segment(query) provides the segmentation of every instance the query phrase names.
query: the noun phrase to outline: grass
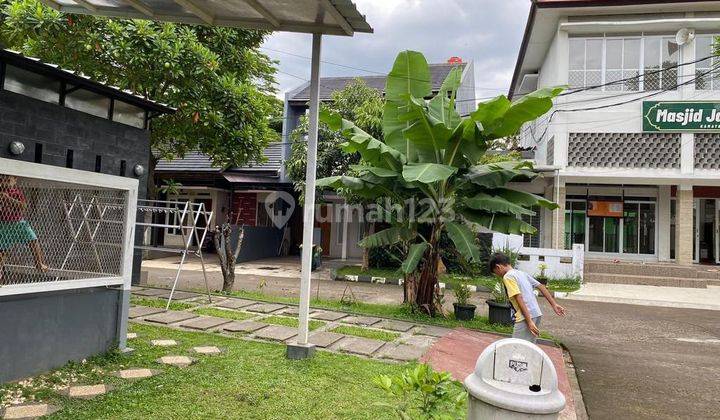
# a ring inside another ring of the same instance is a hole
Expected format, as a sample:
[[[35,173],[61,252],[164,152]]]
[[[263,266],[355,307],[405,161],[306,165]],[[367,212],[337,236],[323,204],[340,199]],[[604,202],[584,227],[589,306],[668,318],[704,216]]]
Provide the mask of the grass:
[[[299,320],[295,318],[280,316],[273,316],[275,315],[260,319],[259,322],[262,322],[275,325],[279,325],[297,328],[299,325]],[[316,320],[309,320],[309,330],[312,331],[322,327],[326,324],[324,322]]]
[[[134,305],[144,306],[164,309],[167,304],[167,300],[162,299],[141,297],[132,296],[130,302]],[[176,310],[180,311],[189,309],[195,307],[196,305],[184,302],[171,301],[169,308],[171,310]]]
[[[21,393],[63,408],[49,419],[204,419],[233,417],[247,419],[395,419],[395,413],[374,403],[381,401],[397,404],[372,384],[372,379],[380,374],[396,375],[415,364],[396,364],[319,351],[312,360],[292,361],[285,357],[286,345],[247,341],[204,333],[183,331],[148,325],[131,324],[129,329],[140,337],[131,341],[134,352],[130,354],[111,353],[91,359],[86,364],[72,363],[57,371],[33,379],[34,386],[10,384],[0,387],[0,397],[12,393]],[[116,388],[108,394],[91,400],[72,400],[56,393],[52,387],[63,383],[75,376],[82,384],[107,383]],[[110,375],[112,371],[129,367],[145,367],[163,370],[159,376],[130,382]],[[185,369],[160,366],[154,360],[167,354],[192,355],[198,359],[197,363]],[[216,345],[224,351],[216,356],[198,356],[190,352],[193,346]],[[180,344],[170,349],[150,346],[149,341],[157,338],[174,339]]]
[[[336,273],[340,276],[349,275],[362,275],[376,277],[383,277],[391,279],[395,279],[402,278],[402,274],[399,273],[397,269],[393,269],[371,268],[367,270],[362,270],[361,266],[345,266],[338,269]]]
[[[495,280],[493,278],[480,276],[475,277],[471,277],[455,274],[444,274],[440,276],[439,281],[445,283],[446,288],[454,289],[458,285],[461,283],[487,288],[489,284],[494,284]]]
[[[573,292],[579,290],[581,285],[581,282],[579,278],[571,277],[572,278],[549,279],[547,286],[549,290],[561,292]]]
[[[375,330],[371,329],[353,326],[339,326],[332,329],[331,332],[332,332],[366,338],[379,340],[388,342],[393,341],[398,338],[401,334],[385,331]]]
[[[197,308],[192,312],[202,315],[217,317],[236,320],[240,321],[249,319],[257,316],[256,314],[252,314],[238,311],[226,310],[215,308]]]

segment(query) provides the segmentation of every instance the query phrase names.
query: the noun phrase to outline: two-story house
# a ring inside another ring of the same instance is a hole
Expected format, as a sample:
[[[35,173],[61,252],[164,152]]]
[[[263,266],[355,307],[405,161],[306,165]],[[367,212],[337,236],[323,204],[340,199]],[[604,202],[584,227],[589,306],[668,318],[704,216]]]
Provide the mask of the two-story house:
[[[509,93],[514,100],[540,87],[567,85],[568,89],[555,102],[554,108],[544,117],[522,129],[522,145],[534,148],[537,167],[547,175],[530,188],[558,202],[561,210],[541,212],[539,242],[542,247],[569,248],[576,243],[585,244],[586,258],[592,261],[619,260],[684,264],[720,262],[720,129],[717,111],[720,107],[720,76],[713,46],[720,31],[720,1],[613,1],[535,0],[532,5]],[[681,277],[670,273],[664,276]]]

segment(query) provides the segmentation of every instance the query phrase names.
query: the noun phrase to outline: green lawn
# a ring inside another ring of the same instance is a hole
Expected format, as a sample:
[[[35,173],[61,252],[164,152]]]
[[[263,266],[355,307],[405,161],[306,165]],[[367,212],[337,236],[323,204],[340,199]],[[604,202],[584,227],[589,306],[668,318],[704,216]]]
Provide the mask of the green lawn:
[[[385,331],[376,330],[354,326],[347,326],[343,325],[334,328],[329,331],[337,333],[373,339],[390,342],[398,338],[401,334]]]
[[[396,375],[412,365],[389,363],[319,351],[311,360],[291,361],[285,358],[285,345],[247,341],[203,333],[188,332],[147,325],[131,324],[131,331],[138,333],[138,338],[129,343],[136,351],[130,355],[112,354],[93,359],[85,364],[72,364],[55,373],[45,375],[32,381],[40,388],[32,393],[44,401],[64,407],[50,419],[204,419],[227,418],[252,419],[395,419],[395,414],[373,403],[387,400],[383,392],[372,385],[372,378],[381,374]],[[48,390],[48,386],[72,375],[76,376],[82,384],[93,384],[99,381],[114,385],[115,389],[108,394],[89,401],[68,399]],[[114,377],[109,374],[122,367],[145,367],[164,370],[159,376],[133,382]],[[185,369],[157,365],[155,361],[159,356],[170,355],[191,355],[199,359],[197,363]],[[219,356],[194,356],[189,349],[201,345],[216,345],[225,351]],[[150,347],[149,340],[158,338],[176,339],[180,345],[170,348]],[[0,397],[8,391],[21,389],[17,383],[0,387]]]
[[[495,280],[493,278],[480,276],[474,277],[468,277],[460,275],[454,274],[445,274],[441,275],[439,281],[445,283],[446,288],[453,289],[461,283],[478,286],[481,287],[486,288],[490,285],[494,284]]]
[[[138,296],[132,296],[130,302],[134,305],[145,306],[157,308],[165,308],[167,304],[167,300],[163,299],[142,297]],[[169,308],[171,310],[184,310],[196,307],[197,305],[185,302],[171,301]]]
[[[287,317],[283,316],[271,316],[261,319],[257,322],[262,322],[270,324],[279,325],[297,328],[299,325],[299,320],[296,318]],[[320,321],[316,320],[309,320],[309,330],[312,331],[317,329],[325,325],[325,322]]]
[[[215,308],[198,308],[192,311],[202,316],[203,315],[224,318],[236,320],[245,320],[256,317],[258,315],[245,312],[236,311],[230,310],[226,310]]]

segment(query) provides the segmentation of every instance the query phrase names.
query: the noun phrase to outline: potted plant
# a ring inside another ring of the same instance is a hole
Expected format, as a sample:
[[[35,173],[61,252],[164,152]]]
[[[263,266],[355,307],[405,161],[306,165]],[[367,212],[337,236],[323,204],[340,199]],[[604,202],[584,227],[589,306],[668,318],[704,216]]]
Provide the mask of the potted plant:
[[[503,284],[500,279],[497,279],[488,287],[491,293],[492,298],[485,301],[489,308],[489,322],[491,323],[505,325],[513,325],[512,313],[511,306],[509,301]]]
[[[456,301],[453,305],[455,318],[462,321],[472,320],[475,315],[476,305],[467,303],[472,293],[466,283],[459,283],[457,287],[454,290]]]
[[[541,263],[537,266],[540,271],[538,275],[536,276],[536,280],[540,283],[546,286],[548,282],[548,278],[545,273],[545,271],[548,267],[546,263]]]

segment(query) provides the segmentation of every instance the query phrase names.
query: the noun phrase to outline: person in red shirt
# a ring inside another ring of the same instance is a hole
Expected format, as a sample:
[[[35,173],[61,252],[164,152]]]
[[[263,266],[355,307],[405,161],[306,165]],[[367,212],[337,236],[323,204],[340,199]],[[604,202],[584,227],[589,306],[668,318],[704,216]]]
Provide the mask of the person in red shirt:
[[[44,256],[36,235],[29,223],[25,219],[25,212],[27,208],[27,204],[26,199],[21,189],[17,187],[17,177],[4,175],[0,177],[0,280],[2,277],[2,270],[7,253],[13,247],[19,244],[28,244],[32,251],[37,269],[43,272],[48,271],[48,267],[44,260]]]

